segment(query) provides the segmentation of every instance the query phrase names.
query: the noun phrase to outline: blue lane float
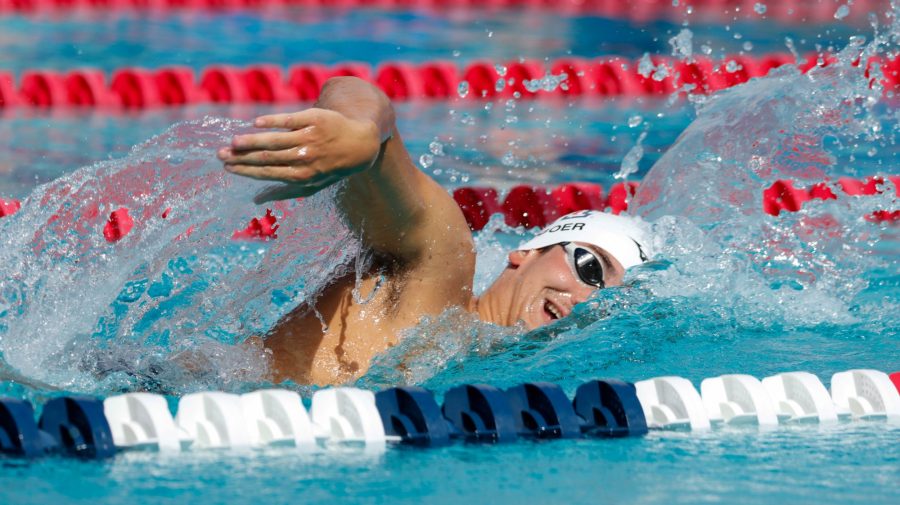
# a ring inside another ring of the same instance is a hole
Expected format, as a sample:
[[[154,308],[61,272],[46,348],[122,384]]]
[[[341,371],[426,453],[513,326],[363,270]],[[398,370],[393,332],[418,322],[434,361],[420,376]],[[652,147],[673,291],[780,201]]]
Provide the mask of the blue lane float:
[[[648,429],[643,409],[637,396],[634,384],[614,379],[588,381],[577,388],[573,403],[575,412],[583,421],[583,430],[586,435],[609,437],[638,436],[647,433]]]
[[[571,403],[561,387],[555,384],[544,382],[537,382],[524,384],[508,389],[507,393],[519,434],[524,436],[538,438],[574,438],[581,435],[581,424]]]
[[[56,440],[59,450],[67,454],[84,458],[105,458],[114,456],[116,450],[109,425],[103,411],[102,401],[86,397],[71,396],[52,399],[45,404],[38,427]]]
[[[443,415],[462,431],[465,440],[472,442],[486,442],[499,443],[512,442],[518,438],[518,428],[511,404],[504,392],[492,386],[481,384],[468,384],[452,388],[445,393],[443,408]]]
[[[0,454],[30,458],[37,457],[56,450],[57,444],[55,440],[45,432],[39,430],[34,417],[34,411],[31,404],[23,400],[7,398],[0,398]]]
[[[411,445],[437,447],[449,444],[454,431],[458,432],[443,415],[432,393],[420,387],[395,387],[376,393],[376,405],[379,411],[384,427],[386,435],[400,437],[402,442]]]
[[[443,447],[457,440],[480,443],[504,443],[524,439],[642,436],[650,429],[704,430],[724,425],[747,425],[771,429],[785,423],[825,423],[861,421],[881,421],[900,424],[900,377],[873,370],[850,370],[832,375],[829,392],[817,377],[805,372],[787,372],[758,380],[752,376],[735,374],[703,379],[699,392],[689,380],[675,376],[655,377],[632,384],[615,379],[592,380],[579,386],[572,401],[557,384],[541,382],[526,383],[503,390],[484,384],[467,384],[448,389],[441,407],[431,392],[420,387],[396,387],[377,392],[345,387],[322,389],[313,395],[309,413],[297,392],[269,389],[238,395],[216,392],[197,393],[180,398],[177,417],[171,414],[165,397],[147,393],[129,393],[104,400],[68,395],[47,401],[37,423],[31,403],[18,399],[0,398],[0,452],[1,456],[32,458],[50,454],[84,458],[109,458],[119,450],[144,449],[175,452],[187,449],[292,446],[299,452],[316,452],[343,445],[361,446],[366,453],[382,453],[389,442],[425,447]]]

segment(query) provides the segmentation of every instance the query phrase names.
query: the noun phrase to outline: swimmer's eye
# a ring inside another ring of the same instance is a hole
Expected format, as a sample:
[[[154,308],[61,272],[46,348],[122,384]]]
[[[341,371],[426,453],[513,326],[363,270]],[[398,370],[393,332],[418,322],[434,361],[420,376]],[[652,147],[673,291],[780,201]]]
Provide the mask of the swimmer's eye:
[[[603,276],[603,268],[601,263],[594,253],[587,249],[576,245],[570,242],[561,244],[566,252],[569,264],[573,271],[580,280],[586,284],[600,288],[605,287]]]

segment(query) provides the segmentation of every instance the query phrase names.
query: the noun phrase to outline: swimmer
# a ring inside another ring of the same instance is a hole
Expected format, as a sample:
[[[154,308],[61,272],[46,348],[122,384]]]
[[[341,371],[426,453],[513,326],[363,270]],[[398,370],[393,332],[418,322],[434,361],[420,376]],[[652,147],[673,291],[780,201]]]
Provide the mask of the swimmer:
[[[646,242],[639,219],[585,211],[563,216],[508,256],[508,265],[492,285],[479,297],[473,295],[475,256],[473,238],[461,211],[448,192],[414,165],[399,135],[391,102],[377,87],[355,77],[338,77],[326,82],[314,108],[294,113],[263,116],[254,121],[263,132],[236,136],[230,145],[217,152],[226,170],[237,175],[279,183],[256,196],[257,203],[308,196],[341,181],[335,200],[344,221],[376,258],[371,272],[363,272],[359,287],[354,272],[332,282],[316,300],[300,305],[281,319],[263,341],[273,357],[273,379],[320,385],[344,383],[364,373],[373,357],[397,343],[399,332],[416,325],[424,315],[437,315],[452,307],[462,307],[488,322],[506,326],[521,325],[531,330],[568,316],[575,305],[586,300],[596,289],[620,285],[626,269],[646,261]],[[374,294],[365,304],[356,302],[353,289]]]

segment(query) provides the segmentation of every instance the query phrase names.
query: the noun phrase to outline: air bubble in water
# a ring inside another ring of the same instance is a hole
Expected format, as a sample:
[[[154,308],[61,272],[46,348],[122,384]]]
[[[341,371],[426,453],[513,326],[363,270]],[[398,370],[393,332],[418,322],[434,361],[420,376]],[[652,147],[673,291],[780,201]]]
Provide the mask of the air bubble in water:
[[[734,60],[729,60],[726,64],[726,71],[730,73],[734,73],[742,68],[740,64],[739,64]]]
[[[498,75],[502,77],[506,75],[508,70],[507,67],[499,64],[496,64],[494,68]]]
[[[632,128],[639,126],[643,121],[643,120],[642,116],[638,115],[633,115],[635,116],[631,116],[628,120],[628,125],[631,129]]]
[[[504,78],[500,77],[497,81],[495,85],[495,91],[500,92],[505,88],[506,82]]]
[[[433,156],[430,154],[424,154],[419,157],[419,162],[423,169],[427,169],[430,168],[433,163]]]
[[[712,49],[710,46],[703,44],[705,45],[701,45],[701,51],[703,54],[708,56],[709,55],[712,53]]]
[[[834,18],[839,20],[843,19],[849,15],[850,10],[848,6],[846,5],[841,5],[837,10],[834,15]]]
[[[436,140],[429,144],[429,150],[432,155],[437,156],[444,156],[445,154],[443,150],[443,144]]]
[[[511,151],[507,151],[501,159],[501,163],[505,166],[510,167],[516,165],[516,159],[514,155]]]
[[[469,83],[466,81],[461,81],[458,86],[458,95],[463,98],[464,98],[469,94],[470,86],[469,88]]]
[[[756,3],[754,6],[754,10],[757,14],[761,15],[765,14],[767,10],[767,6],[764,4],[760,3]]]

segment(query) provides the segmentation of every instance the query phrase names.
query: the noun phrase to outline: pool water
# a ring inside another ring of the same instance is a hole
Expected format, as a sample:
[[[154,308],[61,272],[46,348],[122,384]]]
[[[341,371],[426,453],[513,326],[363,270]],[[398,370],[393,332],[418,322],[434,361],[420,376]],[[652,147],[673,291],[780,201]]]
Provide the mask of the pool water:
[[[601,291],[566,319],[540,331],[493,327],[454,311],[423,321],[354,385],[375,390],[401,384],[423,385],[440,395],[452,386],[475,381],[506,388],[528,380],[557,382],[571,395],[581,382],[605,376],[631,381],[676,374],[694,381],[731,372],[765,376],[787,371],[809,370],[828,384],[832,373],[854,368],[900,371],[900,238],[896,224],[869,222],[862,217],[876,209],[900,209],[894,193],[810,203],[801,212],[772,217],[762,212],[762,190],[781,177],[805,185],[842,176],[895,175],[899,132],[896,97],[884,97],[850,64],[838,64],[803,76],[790,68],[706,100],[522,100],[489,104],[466,101],[398,104],[399,127],[414,159],[444,187],[546,185],[578,180],[610,186],[637,145],[644,149],[629,180],[644,180],[632,210],[655,223],[657,262],[629,273],[625,287]],[[231,242],[231,233],[265,211],[250,202],[262,185],[223,174],[212,152],[268,107],[194,107],[123,115],[8,110],[1,122],[0,196],[24,198],[22,211],[0,221],[0,374],[14,371],[18,380],[0,380],[0,393],[40,403],[64,390],[107,396],[146,387],[170,395],[210,389],[240,392],[272,386],[265,381],[265,361],[237,345],[248,335],[263,332],[298,300],[315,292],[337,267],[365,257],[334,217],[326,195],[277,205],[279,240],[265,243]],[[352,449],[305,455],[283,448],[246,451],[193,451],[173,456],[147,452],[122,453],[105,463],[51,458],[34,461],[0,460],[0,493],[3,503],[245,502],[450,503],[584,503],[897,503],[900,499],[900,425],[854,421],[833,426],[793,425],[769,431],[732,427],[703,433],[653,432],[642,438],[520,442],[498,446],[459,444],[431,451],[397,447],[375,457]],[[69,18],[0,18],[1,68],[101,66],[236,63],[316,61],[320,62],[494,58],[671,54],[668,40],[682,29],[681,19],[643,23],[525,11],[510,14],[304,10],[208,14],[76,16]],[[784,24],[747,20],[727,24],[688,20],[696,46],[709,44],[714,54],[784,51],[787,36],[799,51],[832,45],[848,63],[857,52],[897,53],[883,20],[877,41],[866,23]],[[532,232],[508,227],[497,217],[475,238],[479,254],[475,289],[483,290],[503,264],[503,255]],[[127,205],[144,223],[118,244],[108,245],[97,232],[110,209]],[[169,358],[187,349],[203,358],[204,370],[188,371]],[[55,226],[52,214],[61,213],[81,226]],[[308,397],[313,388],[288,384]],[[847,44],[858,33],[870,42]]]

